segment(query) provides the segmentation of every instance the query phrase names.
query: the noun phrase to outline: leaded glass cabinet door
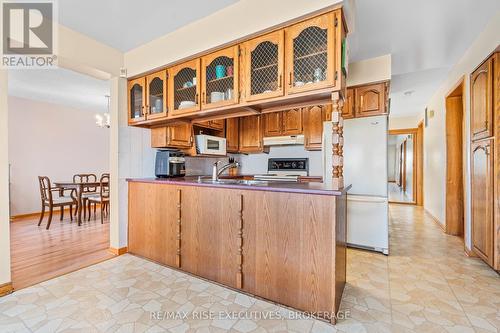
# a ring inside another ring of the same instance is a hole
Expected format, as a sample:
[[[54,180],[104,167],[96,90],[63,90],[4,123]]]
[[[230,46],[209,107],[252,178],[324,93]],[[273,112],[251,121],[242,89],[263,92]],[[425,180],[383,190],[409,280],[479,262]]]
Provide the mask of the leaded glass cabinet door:
[[[187,113],[200,110],[200,59],[195,59],[190,61],[173,67],[168,70],[169,109],[172,115]]]
[[[134,123],[146,120],[145,108],[146,100],[145,89],[146,91],[145,80],[145,76],[140,78],[128,81],[128,92],[129,96],[128,101],[128,113],[129,123]]]
[[[251,101],[282,96],[284,93],[283,85],[284,85],[283,75],[284,65],[284,30],[280,30],[251,40],[243,44],[244,51],[245,83],[244,81],[245,93],[245,101]]]
[[[146,77],[147,94],[146,105],[147,115],[147,119],[155,119],[162,118],[167,116],[167,107],[166,103],[167,99],[167,90],[166,71],[164,70],[159,72],[151,74]]]
[[[202,77],[202,104],[204,108],[208,108],[234,104],[238,103],[239,91],[239,64],[238,60],[239,46],[234,46],[211,54],[206,56],[202,57],[201,61]]]
[[[287,83],[287,92],[292,93],[306,91],[326,87],[334,86],[335,82],[335,60],[336,54],[334,45],[335,37],[335,15],[332,13],[326,15],[322,15],[307,21],[299,23],[291,27],[286,29],[286,49]]]

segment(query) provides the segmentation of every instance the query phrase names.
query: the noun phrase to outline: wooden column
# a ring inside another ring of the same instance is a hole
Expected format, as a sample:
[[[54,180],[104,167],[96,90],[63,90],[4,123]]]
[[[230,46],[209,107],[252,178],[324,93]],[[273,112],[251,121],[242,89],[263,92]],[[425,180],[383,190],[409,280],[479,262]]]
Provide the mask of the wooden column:
[[[338,190],[344,188],[343,173],[343,118],[342,116],[343,100],[339,92],[333,92],[332,95],[332,124],[333,122],[332,131],[332,180],[334,189]]]

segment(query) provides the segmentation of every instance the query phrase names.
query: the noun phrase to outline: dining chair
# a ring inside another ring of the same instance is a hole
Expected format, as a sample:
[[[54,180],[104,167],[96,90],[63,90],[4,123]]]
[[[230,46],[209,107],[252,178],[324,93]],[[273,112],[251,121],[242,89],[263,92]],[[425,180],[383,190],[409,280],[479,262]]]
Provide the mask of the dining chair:
[[[73,218],[73,205],[77,204],[76,198],[74,196],[74,191],[71,191],[70,196],[64,196],[64,189],[56,188],[52,188],[51,183],[49,178],[45,176],[38,176],[41,197],[42,209],[38,225],[39,226],[41,225],[44,215],[46,206],[49,210],[49,215],[47,224],[46,229],[48,230],[50,226],[52,219],[53,211],[54,207],[60,207],[60,220],[62,221],[64,217],[64,212],[65,206],[69,206],[70,212],[70,217],[72,222]],[[59,193],[59,196],[54,197],[53,192]]]
[[[97,189],[96,185],[91,187],[85,187],[83,188],[82,197],[82,206],[84,217],[85,220],[87,213],[87,207],[88,197],[92,196],[97,194]],[[73,182],[76,183],[86,183],[93,182],[93,183],[97,182],[97,176],[94,174],[88,173],[90,174],[75,174],[73,177]],[[96,211],[96,206],[94,203],[94,215]],[[90,215],[90,205],[89,207],[89,217]]]
[[[100,214],[101,224],[103,224],[104,213],[108,218],[109,208],[109,174],[103,174],[100,179],[100,189],[98,195],[89,196],[88,199],[89,211],[89,215],[88,220],[90,220],[90,204],[94,202],[95,206],[98,202],[100,205]],[[96,215],[94,211],[94,218],[96,218]]]

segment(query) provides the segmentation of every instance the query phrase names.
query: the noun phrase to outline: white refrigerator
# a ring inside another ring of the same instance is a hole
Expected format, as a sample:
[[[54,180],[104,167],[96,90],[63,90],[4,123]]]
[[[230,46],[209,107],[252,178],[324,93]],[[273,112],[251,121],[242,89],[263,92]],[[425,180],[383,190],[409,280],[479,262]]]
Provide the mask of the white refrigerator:
[[[344,143],[343,153],[344,159],[343,175],[345,185],[352,185],[347,196],[347,240],[348,246],[381,252],[385,254],[389,254],[388,207],[388,185],[387,146],[388,124],[387,116],[370,117],[345,120],[343,129]],[[331,181],[332,159],[332,122],[325,122],[323,134],[323,181]]]

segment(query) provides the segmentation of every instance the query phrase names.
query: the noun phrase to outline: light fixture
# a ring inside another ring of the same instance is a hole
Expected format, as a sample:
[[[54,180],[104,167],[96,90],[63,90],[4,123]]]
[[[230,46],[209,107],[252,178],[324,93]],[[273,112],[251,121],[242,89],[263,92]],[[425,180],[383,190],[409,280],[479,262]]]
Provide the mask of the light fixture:
[[[102,114],[95,114],[96,125],[99,127],[104,128],[110,128],[110,95],[105,95],[105,97],[107,100],[107,112],[106,112]]]

